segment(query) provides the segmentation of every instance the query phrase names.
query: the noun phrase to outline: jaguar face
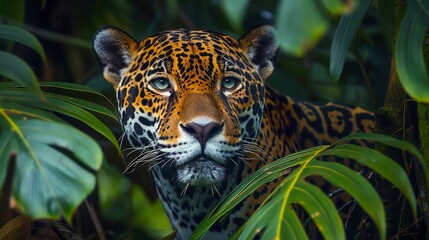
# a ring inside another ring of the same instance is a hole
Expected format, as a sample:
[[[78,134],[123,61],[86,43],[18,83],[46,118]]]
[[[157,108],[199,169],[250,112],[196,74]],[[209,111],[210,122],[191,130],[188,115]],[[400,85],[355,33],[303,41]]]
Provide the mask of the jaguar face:
[[[258,134],[262,119],[264,102],[264,80],[273,72],[272,61],[278,48],[274,40],[274,29],[269,25],[263,25],[254,29],[238,40],[226,35],[202,30],[180,30],[166,31],[138,42],[119,29],[109,27],[99,30],[94,39],[94,48],[102,67],[104,78],[114,85],[117,94],[119,115],[126,136],[133,147],[142,151],[137,162],[150,161],[153,167],[161,169],[173,180],[182,184],[206,184],[223,181],[231,169],[242,163],[246,148]]]

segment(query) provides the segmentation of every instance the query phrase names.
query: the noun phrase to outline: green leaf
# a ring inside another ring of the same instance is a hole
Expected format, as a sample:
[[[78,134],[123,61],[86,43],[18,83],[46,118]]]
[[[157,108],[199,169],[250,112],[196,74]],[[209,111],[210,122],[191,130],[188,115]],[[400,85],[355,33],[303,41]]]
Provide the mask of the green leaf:
[[[347,14],[347,13],[342,16],[340,20],[334,36],[331,48],[330,61],[330,72],[336,82],[338,80],[343,68],[348,51],[350,47],[352,41],[364,17],[372,2],[372,0],[356,0],[356,5],[353,11]]]
[[[282,206],[283,202],[281,198],[274,198],[267,204],[261,206],[257,210],[252,216],[251,221],[247,221],[242,230],[238,239],[252,239],[258,234],[262,231],[264,231],[263,238],[275,239],[277,227],[276,223],[280,220],[281,221],[285,220],[283,216],[279,216],[279,210]],[[292,178],[287,178],[282,182],[283,186],[282,185],[283,189],[291,187]],[[297,225],[294,221],[298,220],[296,218],[292,218],[290,221],[292,225]],[[286,208],[285,212],[291,211],[291,208]],[[285,229],[287,229],[287,224],[285,224]]]
[[[427,179],[429,183],[429,162],[427,162],[421,152],[412,144],[408,142],[397,139],[386,135],[374,133],[356,133],[345,137],[339,140],[336,144],[353,140],[362,140],[379,142],[384,144],[390,146],[404,150],[414,155],[419,161],[423,167],[425,171]]]
[[[3,150],[2,156],[16,151],[16,164],[13,181],[12,195],[19,210],[37,219],[43,218],[58,219],[62,216],[70,223],[72,216],[77,207],[95,187],[95,176],[87,169],[96,170],[100,168],[102,160],[102,151],[96,142],[83,133],[68,125],[38,120],[20,120],[15,122],[8,118],[9,128],[4,129],[4,134],[13,136],[19,142],[19,149],[8,148]]]
[[[414,0],[410,0],[404,17],[401,23],[397,37],[397,41],[395,47],[394,57],[397,71],[399,78],[404,88],[409,95],[418,101],[422,102],[429,103],[429,79],[425,65],[423,50],[424,42],[429,24],[429,14],[421,7],[429,4],[424,5],[423,1],[419,4]]]
[[[2,103],[0,106],[6,113],[8,113],[11,118],[14,118],[14,116],[19,116],[21,119],[23,115],[29,118],[36,118],[41,120],[57,122],[62,123],[66,123],[66,122],[52,113],[47,111],[41,110],[33,107],[29,107],[24,105],[12,103]]]
[[[236,0],[232,1],[228,0],[220,0],[220,5],[225,13],[232,26],[236,29],[241,29],[242,23],[247,7],[249,3],[249,0]]]
[[[46,57],[42,46],[36,37],[29,32],[19,27],[11,25],[0,24],[0,38],[1,38],[17,42],[27,46],[31,48],[37,52],[40,56],[45,64],[46,64]]]
[[[35,75],[32,69],[21,59],[12,54],[0,50],[0,75],[4,76],[10,79],[15,81],[24,87],[26,87],[36,94],[40,97],[42,97],[42,93],[39,86]]]
[[[327,156],[334,155],[343,158],[351,158],[364,165],[372,169],[384,178],[386,179],[398,188],[405,196],[408,200],[410,204],[413,211],[414,216],[417,217],[416,204],[416,200],[413,191],[413,189],[407,175],[400,165],[395,162],[383,154],[373,149],[368,148],[349,144],[341,145],[332,148],[327,150],[320,154],[320,156]]]
[[[86,109],[90,111],[99,113],[109,117],[116,121],[118,124],[119,122],[117,116],[113,112],[106,108],[98,104],[84,100],[72,97],[62,95],[58,94],[49,93],[45,93],[45,97],[59,100],[73,104],[81,108]]]
[[[333,203],[320,188],[307,183],[302,182],[298,182],[294,188],[290,196],[289,204],[295,202],[303,206],[306,211],[314,222],[322,235],[326,239],[345,239],[345,235],[343,225],[340,217]]]
[[[0,0],[0,15],[13,19],[19,22],[23,22],[24,21],[25,13],[25,0],[16,0],[12,1],[6,0]]]
[[[302,176],[289,176],[283,181],[287,184],[282,185],[277,193],[272,196],[271,200],[264,204],[259,208],[250,222],[245,228],[239,239],[251,239],[260,231],[264,231],[262,239],[287,239],[292,234],[290,226],[302,225],[297,217],[289,219],[284,216],[287,212],[292,211],[292,203],[297,203],[303,207],[312,219],[325,239],[345,239],[345,235],[342,222],[332,201],[328,198],[324,192],[317,187],[307,183],[293,180],[293,178]],[[304,230],[299,228],[293,231],[295,235],[302,237]]]
[[[206,231],[220,218],[231,211],[234,207],[252,193],[259,187],[266,183],[270,182],[275,179],[285,175],[288,169],[307,162],[328,146],[319,146],[311,148],[295,153],[289,155],[283,158],[277,160],[259,169],[249,177],[247,178],[211,211],[197,227],[193,232],[190,238],[193,239],[200,239]],[[294,171],[288,177],[293,176],[298,172]]]
[[[8,166],[11,155],[12,154],[16,154],[16,150],[18,149],[17,143],[13,133],[11,132],[4,132],[4,129],[0,135],[0,184],[0,188],[2,188],[5,178],[7,174]],[[1,128],[4,128],[3,124]]]
[[[106,125],[93,115],[89,112],[73,104],[60,100],[52,98],[49,98],[49,103],[40,105],[36,103],[27,103],[27,105],[44,109],[54,111],[70,116],[79,120],[83,122],[98,132],[109,140],[115,147],[120,152],[120,148],[115,136],[112,132]]]
[[[301,204],[312,216],[321,216],[320,219],[313,219],[326,239],[346,238],[338,213],[334,209],[332,203],[322,191],[314,186],[301,185],[305,178],[312,175],[320,175],[331,183],[340,187],[353,196],[356,200],[375,222],[380,232],[381,237],[386,236],[385,215],[380,198],[368,181],[357,173],[337,163],[326,163],[315,160],[316,157],[325,156],[334,156],[344,158],[351,158],[372,169],[391,182],[402,191],[410,203],[415,215],[416,212],[416,203],[412,187],[404,170],[394,161],[375,150],[369,148],[347,144],[337,145],[346,141],[357,139],[364,139],[370,141],[379,141],[397,147],[413,150],[414,146],[409,146],[403,141],[398,140],[379,134],[354,134],[340,140],[331,146],[319,146],[291,154],[264,166],[248,177],[240,184],[207,215],[191,235],[191,239],[198,239],[218,220],[227,214],[239,203],[264,184],[282,176],[287,176],[274,190],[251,217],[236,233],[232,238],[249,239],[262,231],[262,239],[281,239],[289,234],[292,227],[298,239],[303,239],[304,230],[296,227],[301,224],[296,217],[284,217],[290,211],[294,211],[290,207],[293,201]],[[321,209],[318,213],[315,208],[311,208],[316,204],[322,204]]]
[[[329,23],[318,8],[317,4],[312,0],[301,0],[297,1],[280,1],[277,14],[276,23],[278,30],[277,38],[281,49],[287,53],[297,56],[302,56],[315,45],[328,29]]]
[[[328,11],[328,13],[334,16],[336,16],[341,14],[344,12],[346,8],[345,3],[344,3],[340,0],[322,0],[321,2],[326,10]]]
[[[290,239],[301,240],[308,239],[308,237],[299,218],[296,213],[293,209],[289,208],[290,209],[286,209],[285,213],[284,213],[282,222],[284,230],[284,233],[288,233],[287,234],[286,238],[279,238],[282,239]],[[266,233],[268,233],[272,231],[269,227],[266,229]]]
[[[112,102],[105,96],[92,88],[89,87],[84,85],[74,83],[62,82],[41,82],[38,84],[42,87],[51,88],[63,89],[64,90],[72,91],[74,96],[84,94],[88,94],[93,95],[107,102],[111,107],[112,105],[112,109],[116,109],[115,108]],[[3,88],[14,88],[19,87],[21,86],[13,82],[2,82],[4,83],[0,83],[0,89]],[[115,111],[115,117],[117,121],[117,116]]]
[[[86,124],[99,133],[105,137],[114,145],[116,149],[120,152],[120,148],[115,136],[109,128],[101,121],[89,112],[73,103],[54,98],[46,94],[47,101],[41,101],[34,98],[34,96],[23,89],[22,91],[16,90],[12,92],[4,91],[0,90],[0,100],[20,103],[20,104],[42,109],[53,111],[64,114],[79,120]]]
[[[385,213],[383,204],[379,196],[371,184],[362,176],[356,172],[338,163],[317,161],[312,161],[305,170],[306,175],[319,175],[328,181],[333,185],[343,189],[353,197],[362,208],[373,220],[376,224],[380,235],[380,239],[385,239],[386,233]]]

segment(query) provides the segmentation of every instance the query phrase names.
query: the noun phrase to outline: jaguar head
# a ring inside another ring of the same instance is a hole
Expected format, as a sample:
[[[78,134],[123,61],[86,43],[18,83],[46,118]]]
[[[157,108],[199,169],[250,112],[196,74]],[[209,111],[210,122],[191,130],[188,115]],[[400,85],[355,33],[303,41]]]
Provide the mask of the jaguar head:
[[[138,162],[151,161],[152,165],[169,173],[170,179],[182,184],[205,184],[223,181],[231,169],[242,163],[241,158],[245,155],[246,147],[258,134],[262,119],[264,104],[264,80],[273,72],[273,63],[278,47],[275,41],[274,28],[270,25],[262,25],[253,29],[238,40],[230,36],[203,30],[176,30],[163,32],[138,42],[121,30],[113,27],[107,27],[98,31],[94,38],[94,49],[101,65],[104,78],[114,86],[117,94],[119,115],[126,136],[133,147],[142,151]]]

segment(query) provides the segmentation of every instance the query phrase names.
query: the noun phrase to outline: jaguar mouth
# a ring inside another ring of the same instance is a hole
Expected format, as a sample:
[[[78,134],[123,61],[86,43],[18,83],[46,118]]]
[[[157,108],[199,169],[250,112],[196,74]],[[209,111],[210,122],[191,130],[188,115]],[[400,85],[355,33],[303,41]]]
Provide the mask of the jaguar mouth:
[[[194,185],[192,184],[204,184],[223,181],[226,173],[226,166],[216,161],[212,158],[206,155],[202,154],[187,162],[177,166],[177,174],[178,180],[182,183]]]
[[[185,167],[193,166],[197,166],[201,164],[208,164],[208,163],[217,165],[221,167],[222,165],[224,168],[224,164],[222,164],[210,157],[204,154],[201,154],[196,157],[178,166],[178,168]]]

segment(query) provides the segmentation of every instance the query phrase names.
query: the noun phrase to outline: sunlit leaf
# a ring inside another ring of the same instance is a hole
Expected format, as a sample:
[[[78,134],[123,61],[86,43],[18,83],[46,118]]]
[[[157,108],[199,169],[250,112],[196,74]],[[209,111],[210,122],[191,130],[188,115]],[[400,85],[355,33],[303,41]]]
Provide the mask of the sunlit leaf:
[[[12,54],[0,50],[0,76],[3,76],[15,81],[21,85],[28,88],[36,94],[41,97],[42,95],[41,91],[38,84],[36,77],[33,71],[26,62]]]
[[[336,81],[338,80],[343,68],[345,61],[347,55],[352,41],[368,9],[372,2],[372,0],[356,0],[356,5],[352,11],[343,15],[340,20],[334,36],[331,48],[330,61],[330,72],[333,77]]]
[[[342,2],[344,1],[338,0],[321,0],[321,2],[326,10],[330,13],[328,14],[334,15],[334,16],[342,14],[346,8],[345,3]]]
[[[0,40],[1,38],[5,39],[20,43],[21,44],[25,45],[33,49],[39,54],[45,64],[46,62],[46,57],[42,46],[36,37],[27,31],[19,27],[11,25],[0,24]]]
[[[234,28],[239,29],[241,29],[241,26],[245,12],[249,3],[249,0],[236,0],[232,1],[228,0],[220,0],[220,5],[225,13],[227,18],[228,18]]]
[[[426,70],[423,52],[424,41],[427,36],[427,30],[429,26],[429,14],[421,7],[429,4],[424,5],[422,0],[419,5],[416,0],[410,0],[404,17],[400,25],[395,46],[394,58],[399,79],[407,93],[412,97],[418,101],[429,103],[429,77]]]
[[[327,30],[329,26],[329,23],[323,15],[317,5],[313,0],[300,0],[298,1],[280,1],[276,16],[276,25],[278,29],[277,38],[281,49],[287,53],[297,56],[302,56],[315,45]]]
[[[15,207],[34,218],[43,218],[58,219],[63,216],[70,223],[72,215],[77,207],[95,187],[95,177],[91,171],[98,170],[102,160],[102,151],[96,142],[83,133],[68,125],[38,120],[20,120],[15,122],[8,120],[9,128],[4,129],[4,135],[13,136],[19,144],[19,149],[7,147],[0,153],[1,157],[16,152],[16,164],[12,188],[12,194],[15,201]]]

